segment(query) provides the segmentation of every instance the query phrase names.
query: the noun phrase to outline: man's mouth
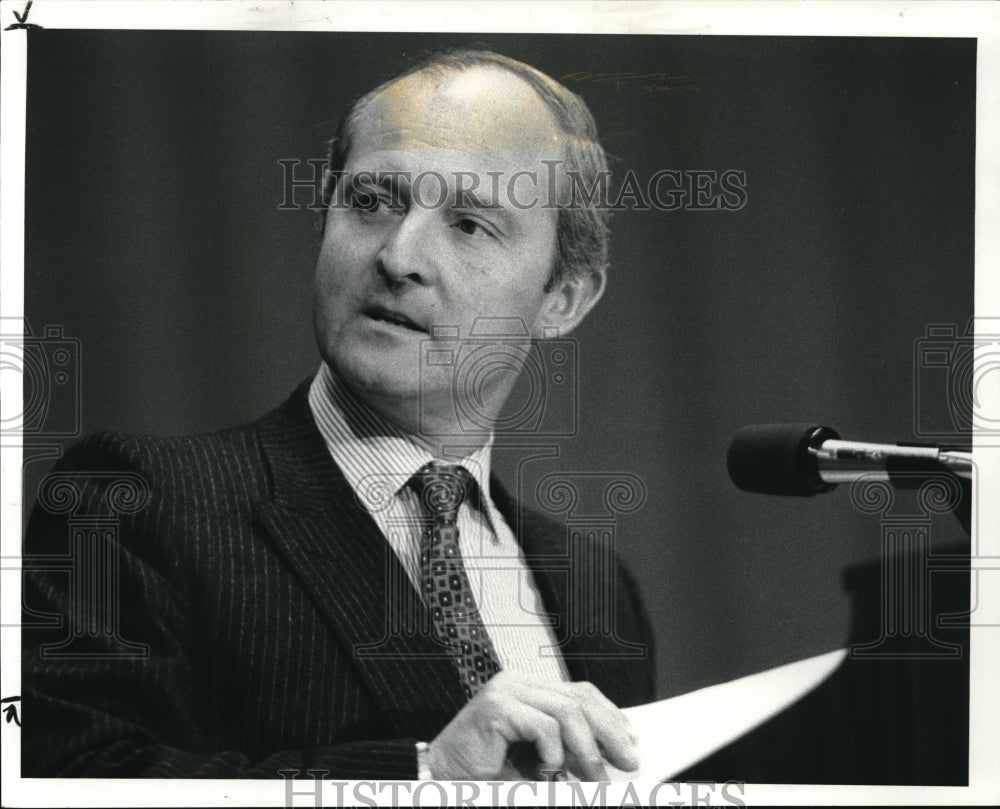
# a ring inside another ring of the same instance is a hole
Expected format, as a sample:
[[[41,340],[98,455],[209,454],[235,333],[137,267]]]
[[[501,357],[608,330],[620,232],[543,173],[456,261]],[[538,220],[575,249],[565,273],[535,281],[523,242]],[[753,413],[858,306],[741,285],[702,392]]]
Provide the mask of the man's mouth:
[[[425,329],[416,323],[407,316],[393,310],[380,306],[372,306],[363,310],[363,314],[374,320],[384,322],[410,330],[422,333],[426,333]]]

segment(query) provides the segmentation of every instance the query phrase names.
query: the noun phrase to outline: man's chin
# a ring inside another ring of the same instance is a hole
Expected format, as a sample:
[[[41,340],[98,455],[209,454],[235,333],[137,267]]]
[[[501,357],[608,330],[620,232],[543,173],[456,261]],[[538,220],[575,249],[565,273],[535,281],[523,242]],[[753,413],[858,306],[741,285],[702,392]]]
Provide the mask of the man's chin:
[[[388,358],[369,356],[365,356],[332,362],[330,367],[343,383],[356,395],[369,401],[382,400],[416,401],[420,395],[420,381],[419,368],[410,363],[397,363]]]

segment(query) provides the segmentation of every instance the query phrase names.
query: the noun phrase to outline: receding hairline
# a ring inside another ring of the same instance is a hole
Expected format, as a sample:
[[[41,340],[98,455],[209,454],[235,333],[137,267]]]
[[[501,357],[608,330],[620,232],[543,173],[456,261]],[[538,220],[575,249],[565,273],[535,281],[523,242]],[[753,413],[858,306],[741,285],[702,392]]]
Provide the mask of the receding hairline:
[[[526,70],[531,71],[536,81],[543,81],[551,87],[554,95],[557,83],[540,71],[523,64],[521,71],[491,60],[483,63],[462,64],[434,63],[424,65],[386,81],[364,95],[355,103],[347,118],[345,132],[348,148],[343,156],[346,160],[363,117],[379,102],[390,96],[393,89],[406,82],[428,76],[437,78],[428,89],[432,92],[443,92],[461,76],[472,73],[491,73],[510,78],[529,93],[524,97],[530,98],[532,104],[537,104],[546,117],[552,135],[562,137],[579,137],[579,133],[573,131],[554,109],[552,102],[541,93],[535,83],[527,79],[521,74]]]

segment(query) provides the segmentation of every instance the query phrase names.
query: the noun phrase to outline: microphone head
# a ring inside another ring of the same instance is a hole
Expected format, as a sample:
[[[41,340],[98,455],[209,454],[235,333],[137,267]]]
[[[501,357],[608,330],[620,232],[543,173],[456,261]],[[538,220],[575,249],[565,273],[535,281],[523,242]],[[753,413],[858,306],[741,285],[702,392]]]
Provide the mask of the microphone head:
[[[836,484],[825,483],[820,477],[815,460],[809,452],[809,447],[817,447],[828,439],[839,439],[839,435],[832,429],[806,423],[757,425],[744,427],[735,434],[728,451],[727,462],[729,474],[736,486],[745,491],[777,495],[808,496],[831,490]]]

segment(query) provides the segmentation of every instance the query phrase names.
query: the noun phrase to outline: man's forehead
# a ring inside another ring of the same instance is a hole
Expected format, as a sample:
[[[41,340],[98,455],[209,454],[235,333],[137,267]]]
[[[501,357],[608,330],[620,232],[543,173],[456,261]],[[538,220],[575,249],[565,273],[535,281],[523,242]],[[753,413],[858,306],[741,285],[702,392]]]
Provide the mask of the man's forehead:
[[[432,148],[509,151],[534,150],[548,154],[560,148],[564,136],[552,114],[530,85],[509,72],[496,68],[481,67],[458,71],[422,71],[399,80],[378,94],[362,111],[355,130],[356,144],[371,148],[404,149]]]

